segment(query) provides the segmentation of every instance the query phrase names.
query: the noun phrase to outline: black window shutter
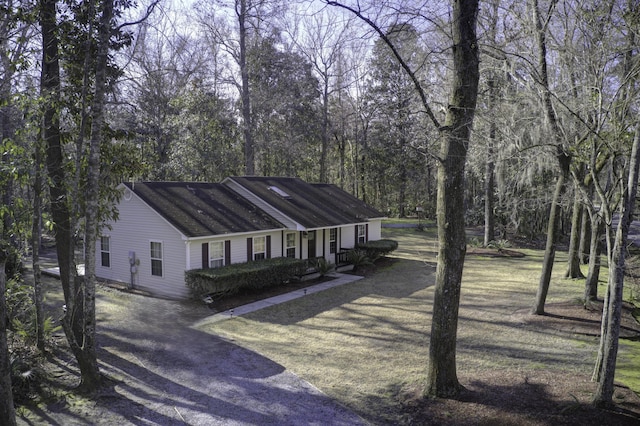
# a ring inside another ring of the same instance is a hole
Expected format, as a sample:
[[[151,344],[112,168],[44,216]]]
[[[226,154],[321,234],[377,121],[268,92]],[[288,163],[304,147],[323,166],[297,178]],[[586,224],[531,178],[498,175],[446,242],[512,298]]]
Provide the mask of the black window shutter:
[[[231,263],[231,241],[229,240],[225,240],[225,262],[224,260],[225,265],[230,265]]]
[[[251,237],[250,237],[248,238],[247,239],[247,261],[249,261],[253,260],[253,241]]]
[[[209,243],[202,243],[202,268],[204,269],[209,268]]]
[[[267,236],[266,237],[266,258],[269,259],[271,258],[271,236],[269,235]]]
[[[369,240],[369,224],[365,224],[365,242],[368,242]]]

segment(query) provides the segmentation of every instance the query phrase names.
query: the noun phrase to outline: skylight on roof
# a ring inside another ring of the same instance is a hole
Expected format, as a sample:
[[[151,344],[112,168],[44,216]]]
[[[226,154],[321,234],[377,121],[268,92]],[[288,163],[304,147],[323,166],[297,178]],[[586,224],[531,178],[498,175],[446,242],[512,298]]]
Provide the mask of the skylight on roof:
[[[278,187],[276,186],[269,186],[268,189],[274,192],[280,196],[281,197],[287,199],[291,198],[291,196],[287,193]]]

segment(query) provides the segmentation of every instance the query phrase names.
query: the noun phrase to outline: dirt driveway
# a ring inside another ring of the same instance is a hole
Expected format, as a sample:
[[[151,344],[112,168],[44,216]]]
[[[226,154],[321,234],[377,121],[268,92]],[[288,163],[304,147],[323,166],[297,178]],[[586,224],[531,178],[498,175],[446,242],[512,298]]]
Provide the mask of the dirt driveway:
[[[312,425],[316,424],[351,425],[365,424],[362,420],[311,385],[272,361],[223,339],[191,328],[191,324],[213,313],[203,305],[151,298],[105,288],[100,290],[97,302],[99,357],[101,371],[110,378],[109,383],[95,398],[89,399],[68,395],[64,400],[39,409],[24,410],[18,424],[49,424],[72,425],[98,424],[227,425]],[[59,369],[53,374],[70,379],[76,363],[57,356],[54,360]]]

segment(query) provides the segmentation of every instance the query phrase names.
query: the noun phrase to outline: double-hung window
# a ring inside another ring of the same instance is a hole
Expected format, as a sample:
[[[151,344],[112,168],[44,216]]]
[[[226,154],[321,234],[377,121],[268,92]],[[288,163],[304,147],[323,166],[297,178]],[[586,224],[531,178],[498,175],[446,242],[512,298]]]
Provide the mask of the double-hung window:
[[[329,242],[330,254],[335,254],[337,251],[337,228],[331,228],[329,231]]]
[[[163,260],[162,243],[157,241],[151,241],[150,244],[151,271],[151,275],[162,277],[163,275]]]
[[[101,236],[100,240],[101,267],[110,267],[110,236]]]
[[[296,234],[294,233],[287,233],[286,236],[286,257],[291,258],[295,258],[296,256]]]
[[[209,261],[209,268],[216,268],[224,266],[225,255],[224,250],[224,241],[218,241],[214,242],[209,242],[209,252],[210,256]]]
[[[256,260],[266,259],[266,236],[260,237],[253,237],[253,259]]]
[[[362,244],[366,243],[366,229],[364,224],[362,225],[357,225],[357,240],[358,244]]]

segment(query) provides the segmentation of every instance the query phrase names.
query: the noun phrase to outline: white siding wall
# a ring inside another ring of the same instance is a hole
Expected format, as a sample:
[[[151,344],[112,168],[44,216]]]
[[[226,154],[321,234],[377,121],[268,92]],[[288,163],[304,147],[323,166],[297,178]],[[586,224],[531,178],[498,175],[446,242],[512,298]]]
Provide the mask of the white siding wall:
[[[381,219],[377,219],[370,222],[369,221],[368,233],[369,241],[373,241],[382,239],[381,232],[381,224],[382,220]]]
[[[349,248],[353,248],[355,240],[355,225],[348,225],[341,227],[339,232],[340,234],[340,248],[344,249]]]
[[[111,267],[107,268],[101,266],[100,258],[97,258],[96,275],[101,278],[130,283],[131,279],[129,256],[129,252],[133,251],[139,261],[134,281],[134,287],[151,293],[157,296],[173,298],[184,298],[189,296],[188,289],[184,283],[184,276],[186,257],[186,245],[181,234],[141,201],[137,196],[133,195],[128,201],[124,197],[119,206],[119,212],[120,220],[112,224],[112,230],[105,228],[101,235],[110,236]],[[163,277],[151,275],[150,241],[157,241],[162,242],[163,255],[162,264]],[[97,248],[100,254],[100,241],[98,238]]]

